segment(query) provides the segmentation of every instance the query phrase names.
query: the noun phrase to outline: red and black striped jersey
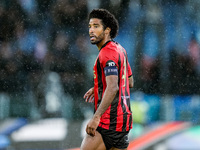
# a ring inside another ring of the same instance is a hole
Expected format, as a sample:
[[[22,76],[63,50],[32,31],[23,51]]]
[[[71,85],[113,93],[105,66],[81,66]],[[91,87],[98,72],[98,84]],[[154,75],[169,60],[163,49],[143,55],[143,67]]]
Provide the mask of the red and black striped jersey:
[[[127,57],[127,54],[125,50],[121,45],[114,41],[108,41],[101,49],[97,58],[95,62],[93,70],[94,72],[94,83],[95,111],[96,111],[99,105],[100,104],[106,88],[106,76],[111,75],[118,75],[118,82],[119,90],[111,104],[105,112],[101,117],[99,126],[106,129],[111,130],[119,131],[120,132],[124,132],[129,131],[132,127],[132,115],[130,107],[130,97],[129,82],[128,78],[132,75],[132,71],[129,64]]]

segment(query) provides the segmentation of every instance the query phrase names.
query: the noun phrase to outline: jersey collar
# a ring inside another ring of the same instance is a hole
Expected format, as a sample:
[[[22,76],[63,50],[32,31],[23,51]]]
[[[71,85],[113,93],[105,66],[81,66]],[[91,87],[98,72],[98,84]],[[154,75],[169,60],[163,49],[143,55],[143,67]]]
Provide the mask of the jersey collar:
[[[108,41],[103,45],[99,51],[101,51],[101,49],[105,47],[108,43],[112,41],[113,40],[110,40]]]

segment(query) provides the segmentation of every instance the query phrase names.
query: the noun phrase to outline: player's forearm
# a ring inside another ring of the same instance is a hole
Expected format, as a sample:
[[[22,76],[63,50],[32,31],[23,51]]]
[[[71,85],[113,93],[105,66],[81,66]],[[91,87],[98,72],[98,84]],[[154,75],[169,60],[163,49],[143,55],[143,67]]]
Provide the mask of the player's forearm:
[[[97,110],[94,115],[94,118],[100,118],[103,114],[108,108],[114,99],[115,96],[119,89],[117,85],[116,87],[109,88],[108,86],[106,89],[104,95],[100,104]]]

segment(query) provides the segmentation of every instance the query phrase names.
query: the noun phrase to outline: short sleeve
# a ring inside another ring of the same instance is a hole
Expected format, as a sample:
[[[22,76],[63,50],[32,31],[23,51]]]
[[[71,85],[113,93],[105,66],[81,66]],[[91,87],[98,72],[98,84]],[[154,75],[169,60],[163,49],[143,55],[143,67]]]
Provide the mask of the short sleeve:
[[[118,53],[115,53],[117,52],[111,49],[105,49],[107,50],[102,50],[99,55],[100,63],[104,70],[104,72],[105,76],[114,75],[118,75],[118,62],[117,64]]]

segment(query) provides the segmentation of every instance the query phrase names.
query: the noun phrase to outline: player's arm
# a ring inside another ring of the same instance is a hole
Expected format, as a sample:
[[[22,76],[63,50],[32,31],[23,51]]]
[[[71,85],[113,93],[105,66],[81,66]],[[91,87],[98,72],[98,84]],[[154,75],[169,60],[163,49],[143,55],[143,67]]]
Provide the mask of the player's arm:
[[[112,102],[115,96],[119,89],[118,82],[118,68],[115,62],[113,61],[107,61],[106,66],[104,69],[104,71],[106,78],[106,88],[100,104],[94,115],[94,118],[100,118],[107,109]]]
[[[106,88],[101,102],[93,117],[88,124],[86,128],[87,135],[88,134],[92,136],[96,136],[95,135],[96,128],[97,128],[100,121],[100,119],[104,112],[105,112],[112,102],[115,96],[119,89],[118,84],[118,76],[116,75],[108,75],[110,76],[106,76],[106,82],[107,86]]]
[[[98,127],[100,120],[100,119],[103,114],[108,108],[112,102],[115,96],[119,89],[118,84],[118,68],[115,62],[110,60],[108,61],[104,61],[104,71],[106,83],[106,88],[100,104],[97,109],[93,117],[87,125],[86,130],[87,134],[92,135],[90,136],[95,136],[95,132],[97,127]]]
[[[106,82],[107,86],[104,93],[102,100],[97,110],[94,115],[94,117],[100,118],[110,105],[112,102],[115,96],[119,89],[118,84],[118,76],[114,75],[111,75],[106,77]]]

